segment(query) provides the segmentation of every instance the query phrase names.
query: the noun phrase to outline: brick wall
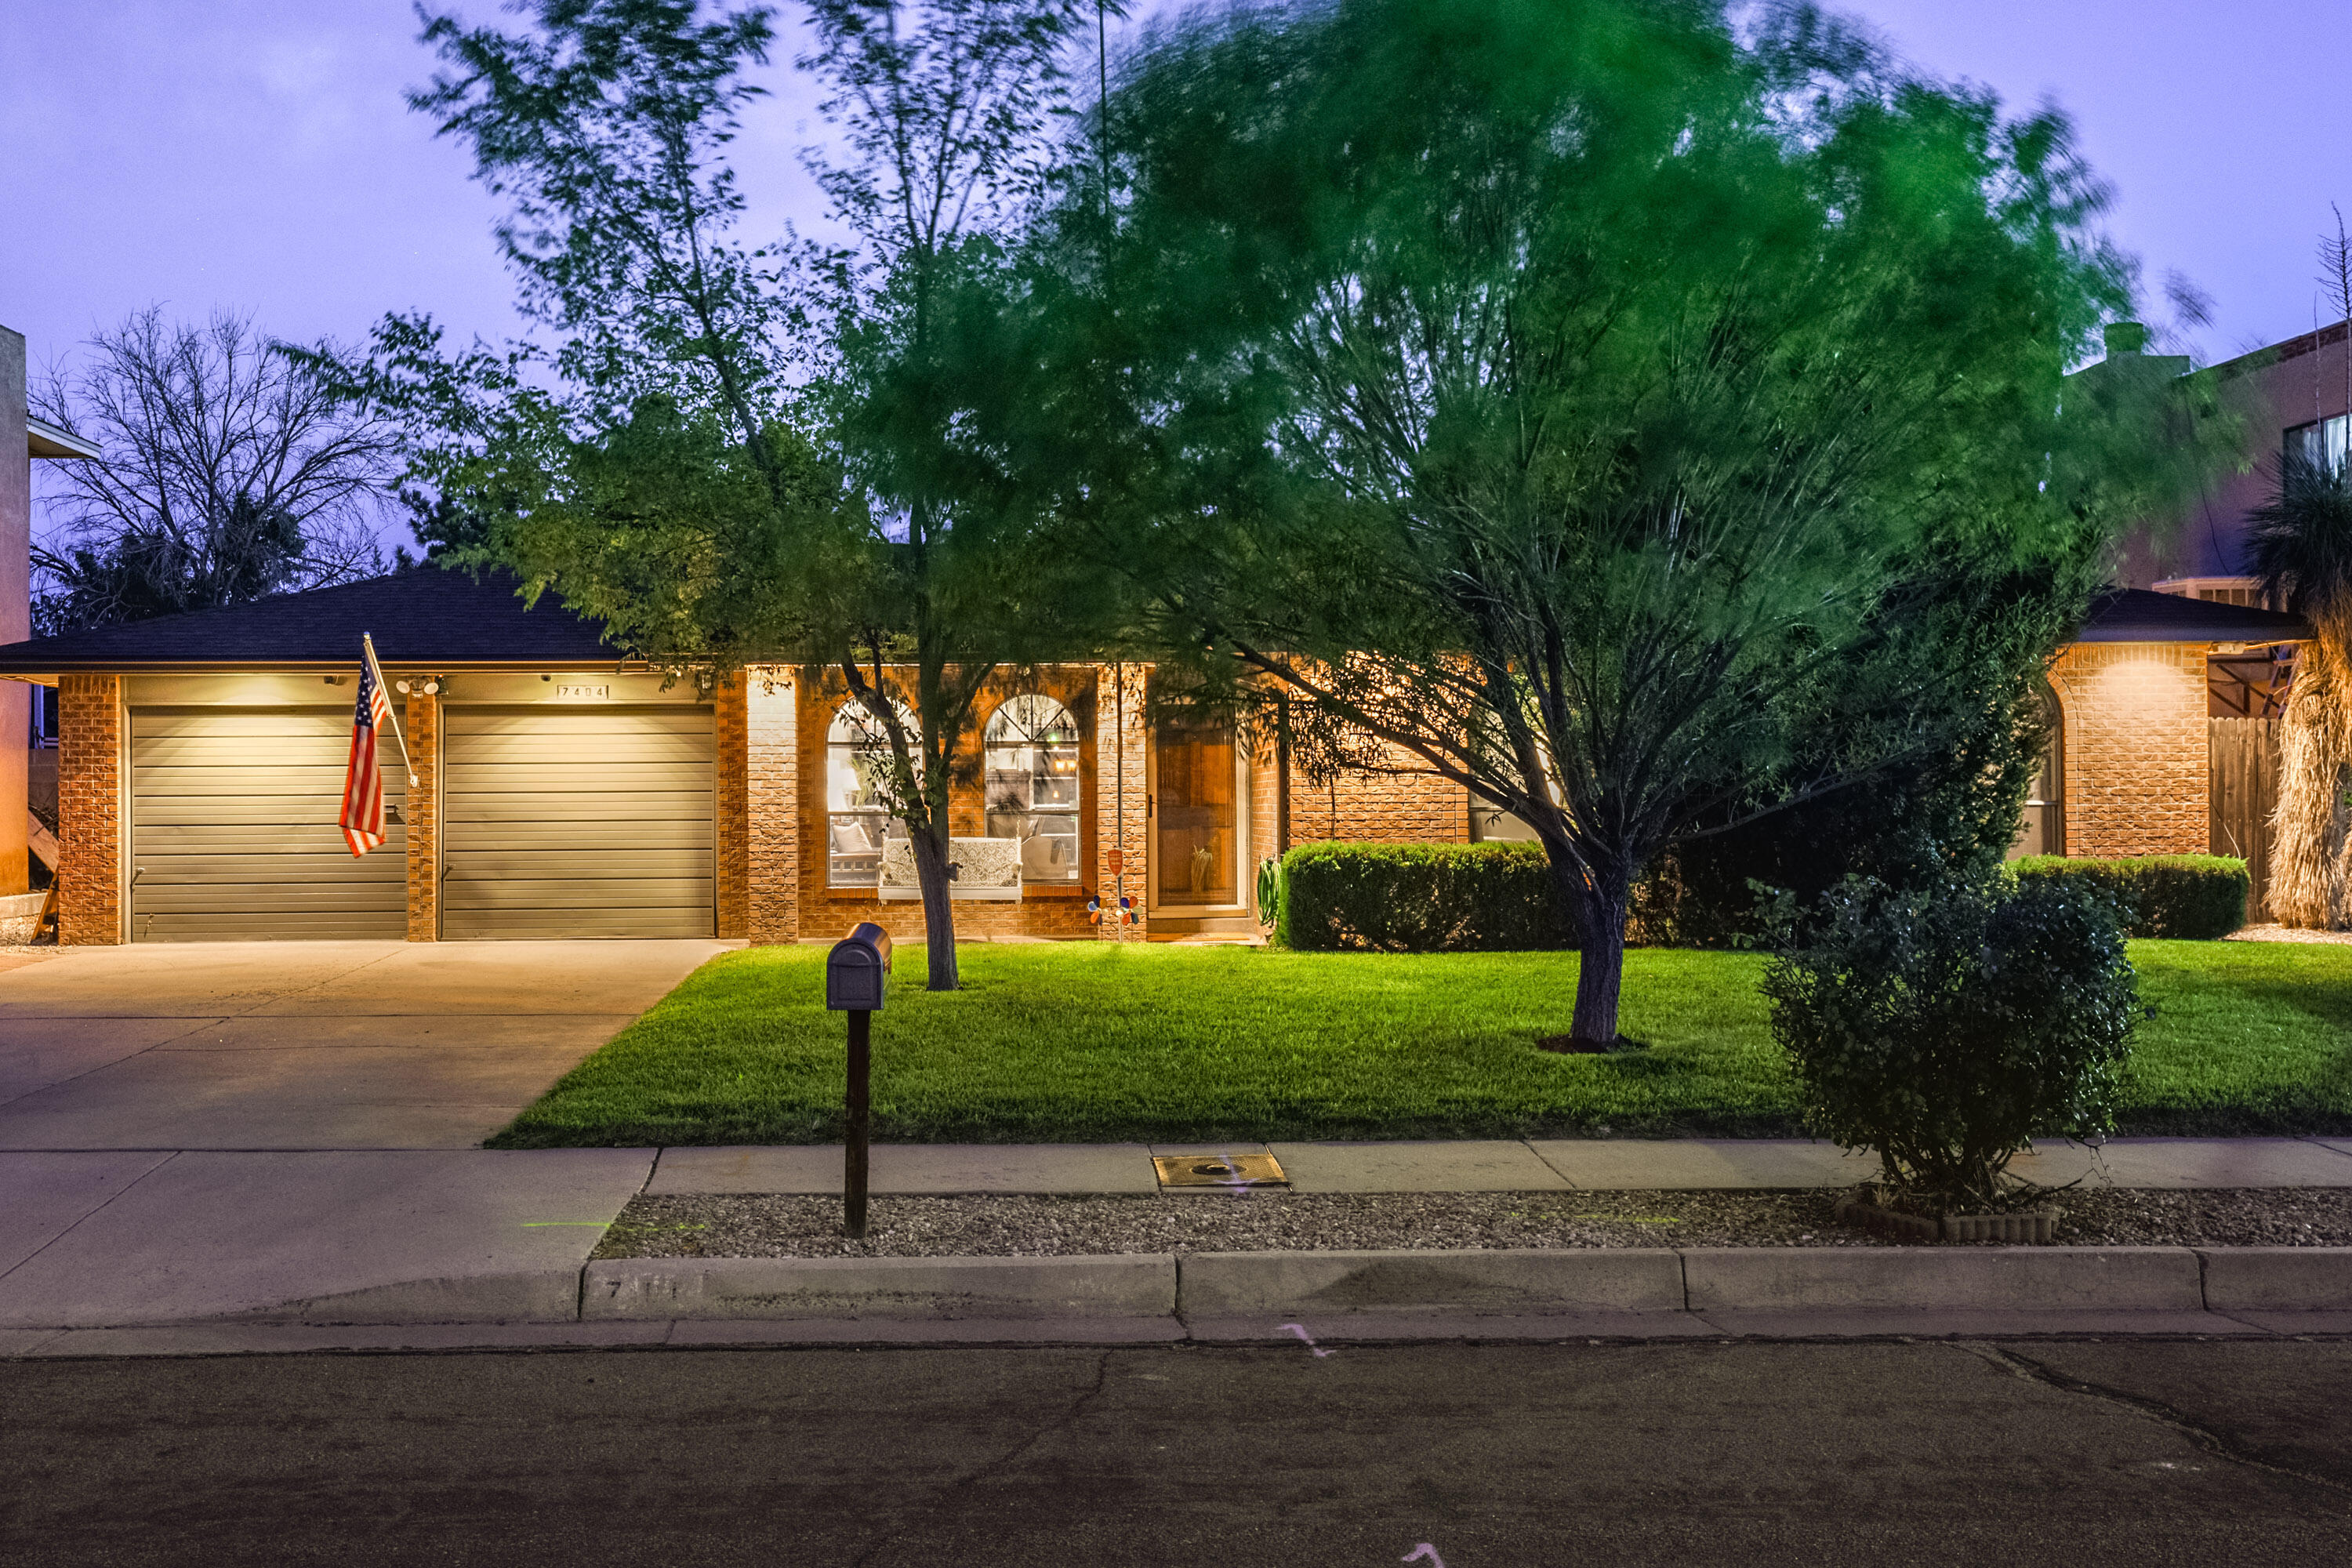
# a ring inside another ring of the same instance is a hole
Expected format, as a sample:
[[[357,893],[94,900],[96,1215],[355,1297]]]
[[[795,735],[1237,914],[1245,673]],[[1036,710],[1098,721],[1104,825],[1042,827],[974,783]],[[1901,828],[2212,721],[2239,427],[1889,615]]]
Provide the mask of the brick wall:
[[[1294,775],[1291,793],[1290,838],[1293,843],[1327,839],[1360,842],[1465,842],[1469,837],[1469,798],[1466,791],[1450,782],[1424,773],[1389,773],[1349,771],[1327,784],[1315,784]],[[1399,767],[1417,766],[1419,761],[1399,748],[1391,748]]]
[[[782,668],[754,668],[743,672],[745,805],[744,933],[755,945],[793,942],[801,934],[800,783],[797,705],[793,677]]]
[[[403,798],[405,835],[407,900],[406,937],[409,942],[436,942],[439,934],[439,755],[442,741],[442,708],[439,697],[421,690],[422,681],[413,681],[406,696],[404,722],[409,759],[418,781],[418,787],[406,791]]]
[[[741,671],[722,677],[714,693],[717,916],[716,934],[724,940],[750,936],[750,857],[748,698],[749,677]]]
[[[59,812],[60,816],[59,939],[62,945],[118,944],[121,941],[122,708],[119,676],[67,674],[60,678]]]
[[[2064,710],[2064,842],[2070,857],[2105,857],[2207,852],[2209,845],[2209,752],[2206,663],[2210,646],[2201,643],[2130,644],[2069,644],[2051,667],[2050,679]]]

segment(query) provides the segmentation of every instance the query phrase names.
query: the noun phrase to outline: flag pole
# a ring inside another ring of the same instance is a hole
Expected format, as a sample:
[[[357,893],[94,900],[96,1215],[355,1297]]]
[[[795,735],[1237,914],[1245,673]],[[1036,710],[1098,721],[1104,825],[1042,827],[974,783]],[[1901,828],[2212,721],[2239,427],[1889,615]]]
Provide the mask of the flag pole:
[[[385,698],[387,718],[391,721],[394,733],[402,753],[411,788],[419,787],[419,782],[387,691]],[[363,632],[363,652],[369,673],[374,680],[379,690],[384,690],[384,680],[370,633]]]

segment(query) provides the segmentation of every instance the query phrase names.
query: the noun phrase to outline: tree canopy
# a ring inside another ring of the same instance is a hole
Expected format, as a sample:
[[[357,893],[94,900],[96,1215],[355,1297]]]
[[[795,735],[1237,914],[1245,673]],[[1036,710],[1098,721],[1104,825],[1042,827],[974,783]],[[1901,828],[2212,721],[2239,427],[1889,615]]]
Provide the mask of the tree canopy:
[[[1586,943],[1573,1033],[1612,1040],[1628,889],[1667,844],[1824,791],[1942,738],[1932,715],[1983,699],[1937,657],[1934,618],[1903,611],[1904,588],[1936,557],[1999,575],[2046,570],[2077,594],[2106,533],[2155,500],[2154,397],[2065,403],[2063,379],[2104,318],[2129,312],[2129,269],[2091,228],[2103,199],[2054,112],[2007,119],[1989,96],[1907,75],[1807,8],[1769,10],[1748,30],[1701,0],[1330,0],[1319,5],[1191,15],[1150,35],[1121,72],[1109,116],[1117,202],[1097,262],[1083,243],[1099,198],[1073,196],[1040,244],[1095,388],[1120,401],[1095,471],[1127,498],[1105,550],[1150,584],[1159,641],[1230,705],[1305,704],[1351,761],[1435,773],[1521,816],[1544,843]],[[2048,642],[2076,602],[2020,605],[2012,640]],[[1836,714],[1835,746],[1796,744]]]

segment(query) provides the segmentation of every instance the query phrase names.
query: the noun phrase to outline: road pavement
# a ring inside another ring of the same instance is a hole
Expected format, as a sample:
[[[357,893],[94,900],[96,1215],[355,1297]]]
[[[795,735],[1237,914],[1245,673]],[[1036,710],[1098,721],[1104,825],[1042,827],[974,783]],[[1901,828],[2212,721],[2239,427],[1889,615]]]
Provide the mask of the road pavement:
[[[1773,1343],[1327,1346],[646,1351],[0,1363],[1,1562],[45,1563],[630,1564],[1282,1565],[1689,1563],[2325,1563],[2352,1557],[2352,1344],[2135,1340],[2129,1342]]]

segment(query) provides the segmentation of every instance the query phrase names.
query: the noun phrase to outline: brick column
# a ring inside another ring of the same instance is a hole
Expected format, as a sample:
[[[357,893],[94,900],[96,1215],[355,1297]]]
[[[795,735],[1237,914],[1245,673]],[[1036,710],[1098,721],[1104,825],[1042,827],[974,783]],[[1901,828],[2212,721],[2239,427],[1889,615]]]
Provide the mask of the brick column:
[[[405,699],[404,730],[409,756],[419,783],[404,796],[403,810],[405,825],[407,902],[406,938],[413,942],[438,941],[439,913],[438,840],[440,804],[438,758],[441,742],[441,704],[438,696],[425,693],[416,680]]]
[[[755,667],[742,674],[743,737],[744,932],[754,945],[793,942],[800,934],[799,764],[794,683],[788,670]]]
[[[59,939],[61,945],[110,945],[121,942],[121,789],[123,720],[119,676],[65,674],[59,680]]]
[[[2048,671],[2063,709],[2065,845],[2070,857],[2109,857],[2206,853],[2210,846],[2210,750],[2206,664],[2210,645],[2200,643],[2075,643],[2063,648]]]
[[[723,674],[714,692],[714,740],[716,830],[717,935],[724,940],[750,936],[750,847],[747,672],[738,671]]]
[[[1097,931],[1103,940],[1142,940],[1148,931],[1148,788],[1145,706],[1146,665],[1097,666],[1096,731],[1096,864],[1091,868],[1092,885],[1101,896],[1105,915]],[[1121,877],[1111,869],[1110,851],[1124,849],[1124,888],[1134,907],[1136,924],[1123,925],[1114,918]],[[1123,811],[1119,781],[1123,758],[1125,781]]]

